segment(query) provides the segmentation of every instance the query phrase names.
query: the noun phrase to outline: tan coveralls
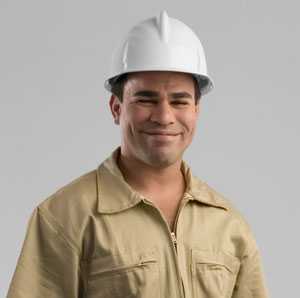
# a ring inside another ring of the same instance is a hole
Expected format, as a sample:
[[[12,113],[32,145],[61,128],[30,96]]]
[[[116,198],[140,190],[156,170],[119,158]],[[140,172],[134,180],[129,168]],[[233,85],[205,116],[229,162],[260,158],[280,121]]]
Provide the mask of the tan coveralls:
[[[169,226],[159,209],[150,201],[133,190],[125,181],[117,165],[116,160],[119,149],[118,147],[98,168],[78,178],[62,188],[38,205],[33,212],[27,228],[26,236],[9,289],[7,298],[127,298],[131,297],[152,298],[268,298],[260,256],[256,242],[247,222],[229,201],[203,181],[193,176],[188,165],[183,160],[182,169],[188,187],[183,197],[175,220],[174,231],[170,231]]]

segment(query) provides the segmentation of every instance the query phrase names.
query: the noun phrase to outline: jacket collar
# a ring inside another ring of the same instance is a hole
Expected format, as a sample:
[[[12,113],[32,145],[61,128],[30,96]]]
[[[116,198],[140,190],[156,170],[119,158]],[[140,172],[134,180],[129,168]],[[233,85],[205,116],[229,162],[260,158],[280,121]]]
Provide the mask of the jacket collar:
[[[124,177],[117,164],[117,159],[120,152],[120,146],[111,153],[111,155],[101,164],[100,164],[97,170],[98,209],[98,213],[113,213],[122,211],[134,206],[146,198],[137,192],[125,181]],[[181,169],[186,179],[187,188],[184,196],[190,200],[194,200],[203,204],[227,210],[229,207],[227,203],[219,194],[198,178],[192,175],[191,170],[185,161],[182,161]]]

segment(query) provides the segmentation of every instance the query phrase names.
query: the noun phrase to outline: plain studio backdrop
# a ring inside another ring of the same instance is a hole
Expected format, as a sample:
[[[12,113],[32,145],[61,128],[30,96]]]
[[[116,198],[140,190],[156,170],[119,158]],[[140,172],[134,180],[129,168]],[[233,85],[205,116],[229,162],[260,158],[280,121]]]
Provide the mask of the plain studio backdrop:
[[[97,167],[120,142],[119,127],[113,123],[108,104],[109,94],[102,85],[108,73],[111,52],[133,25],[166,9],[169,16],[180,19],[197,33],[205,49],[209,73],[214,81],[216,89],[202,98],[202,106],[196,135],[184,158],[192,167],[196,175],[232,201],[251,225],[261,252],[268,287],[273,298],[296,297],[298,292],[300,243],[299,238],[299,169],[300,135],[299,111],[299,55],[300,51],[299,4],[295,1],[148,1],[68,1],[59,0],[45,1],[39,0],[15,1],[1,0],[0,9],[0,132],[1,136],[0,175],[1,217],[0,296],[5,297],[14,271],[24,238],[29,217],[34,208],[56,190],[82,174]]]

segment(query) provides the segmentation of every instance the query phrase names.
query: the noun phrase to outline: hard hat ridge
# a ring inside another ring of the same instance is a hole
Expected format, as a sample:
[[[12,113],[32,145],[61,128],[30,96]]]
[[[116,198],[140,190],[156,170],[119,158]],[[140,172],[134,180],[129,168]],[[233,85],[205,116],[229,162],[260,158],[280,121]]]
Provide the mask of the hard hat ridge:
[[[164,9],[156,19],[157,20],[157,24],[160,34],[161,40],[166,43],[168,43],[169,39],[170,29],[170,21],[166,11]]]

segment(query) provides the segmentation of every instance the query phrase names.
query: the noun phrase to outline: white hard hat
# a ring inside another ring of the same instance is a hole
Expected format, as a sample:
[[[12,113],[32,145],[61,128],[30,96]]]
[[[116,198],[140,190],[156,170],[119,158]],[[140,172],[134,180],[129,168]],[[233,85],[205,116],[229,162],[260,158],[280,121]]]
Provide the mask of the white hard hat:
[[[113,54],[112,58],[110,74],[104,85],[108,91],[112,91],[112,86],[122,74],[141,71],[175,71],[189,73],[193,75],[197,79],[200,91],[202,95],[208,93],[213,87],[213,83],[207,72],[207,68],[205,54],[201,43],[197,36],[189,27],[179,20],[168,17],[166,11],[162,11],[159,17],[154,17],[146,20],[134,26],[120,45]]]

